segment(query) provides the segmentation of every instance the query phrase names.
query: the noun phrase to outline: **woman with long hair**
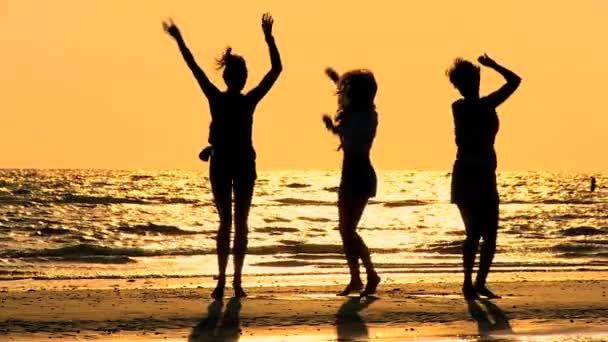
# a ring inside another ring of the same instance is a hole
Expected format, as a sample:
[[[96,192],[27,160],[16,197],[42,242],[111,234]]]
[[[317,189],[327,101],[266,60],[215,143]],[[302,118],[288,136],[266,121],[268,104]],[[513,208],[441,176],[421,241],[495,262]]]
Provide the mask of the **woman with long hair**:
[[[481,97],[479,93],[480,77],[480,68],[471,62],[458,57],[446,73],[452,83],[462,96],[452,104],[457,150],[457,156],[453,167],[452,180],[451,199],[458,207],[465,226],[466,234],[463,249],[463,257],[464,279],[462,291],[466,299],[475,299],[480,295],[490,298],[500,298],[487,288],[486,281],[495,253],[499,214],[499,198],[496,181],[497,160],[494,146],[495,138],[499,128],[499,123],[496,108],[512,95],[518,87],[521,80],[519,76],[502,66],[486,55],[477,58],[480,64],[496,71],[504,77],[506,82],[502,87],[487,96]],[[480,261],[475,284],[472,280],[473,269],[478,248],[481,239],[483,239],[480,252]]]
[[[376,195],[376,175],[370,159],[370,152],[376,133],[378,121],[374,100],[378,88],[373,74],[367,70],[356,70],[350,71],[340,76],[332,69],[327,69],[326,74],[337,84],[338,110],[334,120],[328,115],[323,115],[323,120],[328,130],[340,138],[340,148],[343,152],[343,159],[341,179],[338,195],[339,221],[339,229],[343,244],[344,251],[350,273],[350,283],[337,295],[345,296],[354,291],[359,291],[363,289],[360,296],[366,296],[375,293],[380,280],[372,262],[369,249],[356,230],[360,219],[369,199]],[[364,289],[359,270],[359,258],[362,262],[367,272],[367,283]]]
[[[209,146],[202,151],[200,157],[204,160],[210,159],[209,177],[220,222],[216,241],[219,273],[217,285],[211,296],[216,299],[221,299],[224,293],[227,263],[230,250],[230,238],[232,222],[232,192],[234,192],[234,213],[235,231],[233,251],[234,257],[234,266],[233,287],[236,297],[247,296],[241,285],[243,264],[247,248],[248,218],[255,181],[257,177],[255,162],[256,156],[252,141],[253,114],[256,106],[274,84],[282,70],[281,59],[272,34],[273,17],[267,13],[262,16],[262,29],[270,52],[271,68],[258,85],[246,93],[242,92],[247,80],[247,68],[244,58],[233,53],[229,47],[218,60],[218,67],[223,70],[223,79],[226,85],[226,90],[222,91],[212,84],[204,72],[198,65],[187,47],[177,26],[171,21],[163,23],[164,30],[174,38],[185,61],[208,100],[212,119],[209,130]]]

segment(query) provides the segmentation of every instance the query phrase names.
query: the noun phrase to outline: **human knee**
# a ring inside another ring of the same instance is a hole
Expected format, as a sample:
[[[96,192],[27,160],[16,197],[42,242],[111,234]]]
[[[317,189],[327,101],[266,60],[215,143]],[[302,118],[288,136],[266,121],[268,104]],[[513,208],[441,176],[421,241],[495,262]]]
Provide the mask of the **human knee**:
[[[225,244],[229,243],[230,237],[230,225],[220,224],[220,226],[217,233],[216,239],[219,245],[220,244]]]
[[[354,245],[356,242],[356,232],[351,229],[344,229],[340,228],[340,235],[344,243],[350,245]]]
[[[233,251],[235,255],[245,255],[246,253],[248,243],[248,239],[246,235],[235,238]]]
[[[493,225],[489,225],[482,235],[483,240],[485,244],[494,245],[496,244],[497,236],[497,227]]]
[[[467,233],[464,241],[465,245],[468,244],[475,244],[479,242],[481,238],[481,234],[479,234],[475,232],[469,232],[471,233]]]
[[[497,237],[496,239],[496,234],[484,234],[483,239],[483,245],[487,247],[492,246],[496,247],[496,243]]]

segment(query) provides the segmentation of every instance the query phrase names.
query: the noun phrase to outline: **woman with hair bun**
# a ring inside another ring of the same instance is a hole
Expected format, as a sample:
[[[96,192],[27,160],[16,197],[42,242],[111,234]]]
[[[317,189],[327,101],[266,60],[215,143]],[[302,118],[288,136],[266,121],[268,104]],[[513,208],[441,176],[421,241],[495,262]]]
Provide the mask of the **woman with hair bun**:
[[[261,99],[266,95],[277,79],[282,70],[281,59],[272,34],[273,17],[267,12],[262,18],[262,29],[270,52],[271,68],[258,85],[246,93],[242,93],[248,74],[244,58],[232,53],[232,48],[227,48],[224,54],[217,60],[219,69],[223,69],[223,77],[227,90],[221,91],[212,84],[204,72],[198,65],[186,45],[178,28],[171,20],[162,23],[164,30],[175,40],[186,63],[192,72],[208,101],[212,118],[209,130],[209,146],[200,153],[199,157],[205,161],[210,159],[209,175],[214,199],[220,221],[216,242],[219,273],[217,285],[211,296],[216,299],[223,298],[226,279],[226,270],[230,247],[230,238],[232,222],[232,192],[234,192],[234,213],[235,231],[233,251],[234,257],[234,268],[233,287],[236,297],[247,296],[241,285],[242,269],[247,248],[248,218],[255,181],[257,177],[255,163],[256,155],[252,141],[252,130],[254,110]]]

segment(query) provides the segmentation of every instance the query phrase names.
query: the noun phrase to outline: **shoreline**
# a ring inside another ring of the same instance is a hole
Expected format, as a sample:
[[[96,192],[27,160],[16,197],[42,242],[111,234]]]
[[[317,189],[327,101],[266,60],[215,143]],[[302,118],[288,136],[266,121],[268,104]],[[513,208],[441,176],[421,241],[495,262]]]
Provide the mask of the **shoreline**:
[[[461,297],[459,281],[411,282],[388,281],[382,284],[376,299],[361,300],[357,297],[335,297],[345,278],[334,278],[334,284],[307,286],[269,286],[247,287],[249,297],[239,301],[228,297],[222,303],[208,299],[212,288],[182,279],[149,279],[144,282],[112,279],[99,282],[88,280],[89,284],[66,281],[30,281],[36,287],[28,287],[26,282],[14,283],[8,288],[5,281],[0,283],[0,340],[15,341],[39,341],[57,338],[65,341],[88,339],[103,341],[132,340],[204,341],[210,338],[234,341],[334,341],[338,338],[391,341],[408,340],[463,339],[496,336],[517,340],[523,336],[565,336],[573,334],[599,340],[608,339],[608,276],[603,272],[585,275],[590,272],[572,272],[550,279],[554,274],[539,273],[500,282],[493,273],[490,286],[504,298],[490,301],[467,302]],[[227,287],[226,296],[232,295],[232,289]]]

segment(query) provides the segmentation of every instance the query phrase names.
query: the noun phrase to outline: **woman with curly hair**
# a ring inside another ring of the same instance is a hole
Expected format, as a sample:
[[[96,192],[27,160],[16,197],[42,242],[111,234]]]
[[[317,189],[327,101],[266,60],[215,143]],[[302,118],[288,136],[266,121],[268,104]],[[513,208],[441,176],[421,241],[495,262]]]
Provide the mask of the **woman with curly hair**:
[[[247,247],[248,220],[255,180],[257,178],[255,162],[256,156],[252,141],[252,130],[254,110],[261,99],[266,95],[277,79],[282,70],[281,59],[272,34],[273,18],[267,13],[262,16],[262,29],[270,52],[271,68],[258,85],[245,94],[241,93],[247,80],[247,67],[243,57],[233,54],[231,48],[227,48],[222,57],[218,59],[218,67],[223,70],[223,78],[227,87],[225,91],[221,91],[212,84],[204,72],[197,64],[186,45],[178,28],[172,21],[163,23],[164,30],[175,39],[182,55],[208,100],[212,119],[209,130],[209,146],[201,152],[200,158],[206,161],[210,158],[210,167],[209,176],[215,203],[220,221],[217,237],[217,252],[219,273],[217,286],[212,294],[212,298],[219,299],[223,297],[226,278],[226,269],[230,248],[230,238],[232,222],[232,192],[234,191],[234,209],[235,233],[233,250],[234,256],[234,269],[233,286],[236,298],[247,296],[241,286],[242,270]]]
[[[341,143],[339,149],[343,149],[343,159],[341,179],[338,195],[339,221],[339,229],[343,244],[344,251],[351,277],[349,284],[338,295],[345,296],[354,291],[359,291],[363,289],[360,296],[367,296],[375,293],[380,280],[374,268],[368,248],[356,230],[358,224],[368,200],[376,195],[376,175],[370,159],[370,151],[376,132],[378,121],[374,101],[377,89],[377,85],[373,74],[367,70],[353,70],[340,76],[332,69],[327,69],[326,73],[336,83],[338,90],[338,111],[334,120],[326,114],[322,117],[327,129],[339,137]],[[359,271],[359,260],[360,258],[367,272],[367,283],[364,290]]]
[[[462,290],[466,299],[476,299],[480,295],[490,298],[500,298],[486,287],[486,281],[495,253],[499,214],[499,198],[496,181],[496,173],[497,161],[494,144],[499,125],[496,108],[512,95],[518,87],[521,81],[519,76],[502,66],[486,55],[477,58],[480,64],[496,71],[504,77],[506,82],[502,87],[487,96],[481,97],[479,93],[480,77],[480,68],[471,62],[457,57],[450,69],[446,73],[454,86],[463,96],[452,104],[457,150],[457,156],[453,167],[451,199],[458,207],[465,226],[466,234],[463,249],[464,282]],[[480,262],[475,284],[471,280],[479,243],[483,237],[483,242],[480,252]]]

